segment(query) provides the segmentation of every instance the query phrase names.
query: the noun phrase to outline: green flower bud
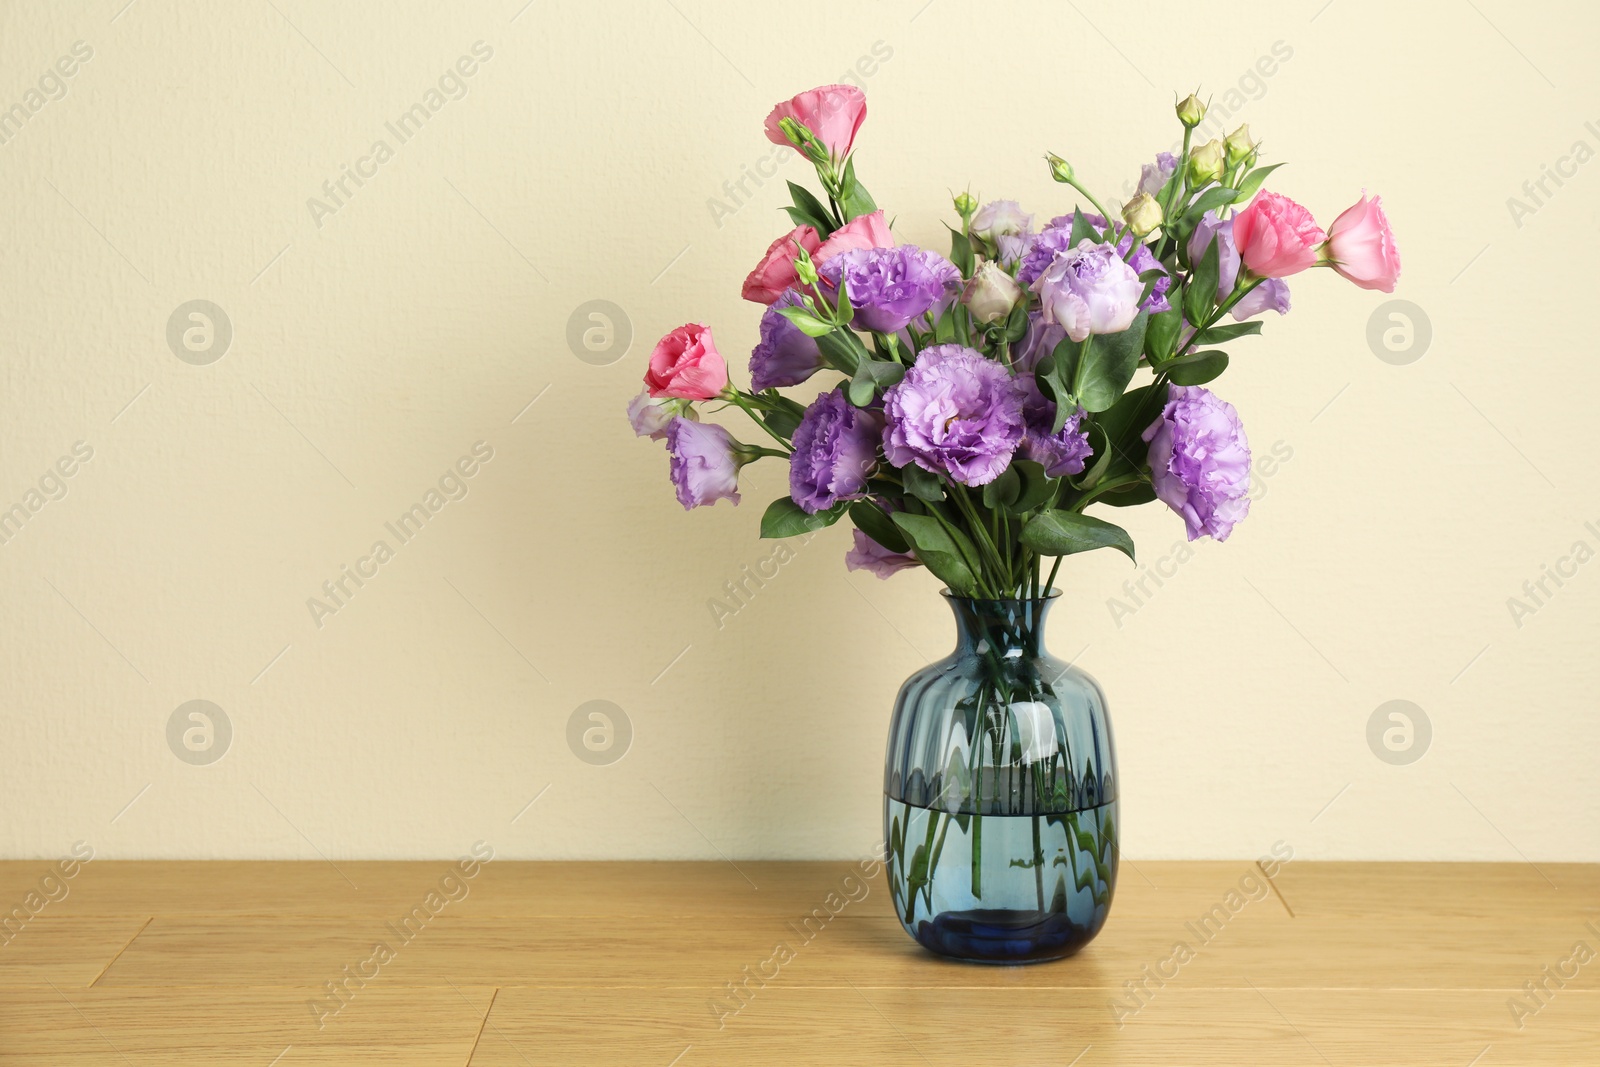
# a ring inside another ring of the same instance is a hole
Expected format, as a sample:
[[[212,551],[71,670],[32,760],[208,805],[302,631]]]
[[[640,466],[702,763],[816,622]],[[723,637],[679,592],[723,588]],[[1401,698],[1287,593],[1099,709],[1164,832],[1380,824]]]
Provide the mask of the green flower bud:
[[[1070,184],[1074,178],[1074,172],[1072,166],[1065,160],[1053,153],[1047,153],[1046,158],[1050,166],[1053,179],[1059,183]]]
[[[978,207],[976,199],[966,190],[954,197],[953,202],[955,209],[963,220],[964,225],[969,225],[972,218],[976,212]]]
[[[1223,143],[1219,140],[1213,139],[1191,152],[1189,162],[1189,172],[1191,184],[1197,187],[1211,181],[1219,180],[1224,172],[1225,154]]]
[[[1186,128],[1193,129],[1201,123],[1207,111],[1206,105],[1200,101],[1196,95],[1191,94],[1176,105],[1176,114],[1180,121]]]
[[[1127,202],[1122,211],[1123,218],[1135,236],[1142,238],[1160,226],[1163,220],[1163,213],[1160,203],[1147,193],[1142,192]]]
[[[1228,164],[1235,167],[1254,154],[1255,144],[1251,141],[1248,124],[1241,124],[1236,130],[1226,136],[1224,143]]]

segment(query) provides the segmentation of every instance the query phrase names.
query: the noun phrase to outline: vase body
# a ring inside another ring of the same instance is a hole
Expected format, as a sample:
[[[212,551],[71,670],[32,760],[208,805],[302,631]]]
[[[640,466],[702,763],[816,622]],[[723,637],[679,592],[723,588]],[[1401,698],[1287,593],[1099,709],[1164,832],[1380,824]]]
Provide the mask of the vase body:
[[[940,955],[977,962],[1018,963],[1056,959],[1073,954],[1099,932],[1109,911],[1118,869],[1117,780],[1112,736],[1103,692],[1088,674],[1050,655],[1043,646],[1044,619],[1054,597],[1030,600],[976,600],[944,594],[956,616],[958,642],[954,653],[914,673],[900,688],[890,726],[885,769],[884,827],[891,901],[904,928],[919,944]]]

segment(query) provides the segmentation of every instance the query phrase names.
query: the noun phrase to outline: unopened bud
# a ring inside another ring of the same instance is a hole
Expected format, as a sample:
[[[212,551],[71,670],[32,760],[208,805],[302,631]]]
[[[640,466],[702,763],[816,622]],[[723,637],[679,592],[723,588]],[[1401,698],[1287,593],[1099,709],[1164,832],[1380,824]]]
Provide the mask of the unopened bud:
[[[1253,155],[1255,147],[1251,139],[1247,124],[1241,124],[1236,130],[1227,135],[1224,144],[1228,164],[1235,167]]]
[[[1046,158],[1050,166],[1053,179],[1061,183],[1070,184],[1074,178],[1074,172],[1072,166],[1065,160],[1053,153],[1047,153]]]
[[[1191,151],[1189,162],[1189,172],[1191,184],[1197,186],[1220,179],[1224,169],[1225,153],[1223,143],[1216,138]]]
[[[1160,203],[1153,197],[1146,193],[1141,192],[1125,204],[1122,214],[1134,236],[1143,237],[1162,225],[1163,215]]]
[[[796,275],[799,281],[808,286],[816,286],[818,282],[818,274],[815,265],[804,248],[800,247],[794,264]]]
[[[1182,124],[1186,127],[1192,129],[1198,126],[1204,118],[1207,109],[1205,104],[1199,100],[1196,95],[1191,94],[1176,105],[1176,114]]]
[[[966,190],[954,197],[953,202],[955,209],[962,219],[964,224],[969,224],[978,207],[976,199]]]
[[[997,322],[1007,318],[1022,295],[1019,285],[1007,272],[991,261],[985,261],[964,288],[962,299],[977,322],[985,324]]]

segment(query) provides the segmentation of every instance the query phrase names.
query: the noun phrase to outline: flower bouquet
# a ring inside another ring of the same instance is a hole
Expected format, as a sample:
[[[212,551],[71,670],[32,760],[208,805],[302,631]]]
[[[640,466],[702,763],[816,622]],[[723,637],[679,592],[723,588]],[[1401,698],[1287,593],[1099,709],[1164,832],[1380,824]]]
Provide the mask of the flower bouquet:
[[[1365,288],[1392,292],[1401,263],[1379,198],[1364,195],[1323,230],[1304,207],[1264,186],[1279,164],[1263,165],[1246,126],[1199,146],[1192,143],[1206,108],[1193,94],[1176,105],[1183,148],[1144,165],[1137,194],[1114,213],[1085,188],[1066,159],[1046,155],[1052,177],[1070,189],[1063,212],[1038,229],[1016,202],[955,196],[948,255],[898,241],[857,175],[852,150],[867,109],[861,90],[835,84],[778,104],[765,121],[768,139],[796,149],[814,165],[822,195],[790,182],[792,229],[773,242],[744,283],[743,296],[764,306],[745,390],[732,384],[709,325],[690,323],[669,332],[651,351],[644,389],[628,407],[635,433],[665,441],[676,497],[686,509],[738,498],[739,469],[768,457],[788,463],[790,493],[766,507],[760,535],[780,539],[851,519],[854,540],[845,564],[881,577],[922,565],[947,587],[962,639],[955,654],[907,680],[891,723],[885,821],[892,900],[907,931],[932,950],[969,959],[1033,960],[1068,955],[1103,924],[1116,872],[1115,765],[1102,693],[1091,678],[1044,652],[1039,635],[1063,557],[1106,547],[1135,556],[1129,533],[1089,507],[1120,508],[1159,500],[1183,519],[1188,537],[1224,540],[1249,510],[1250,448],[1235,408],[1206,387],[1228,368],[1234,344],[1260,332],[1264,313],[1290,310],[1289,277],[1322,266]],[[761,444],[743,443],[696,407],[740,408],[753,422]],[[837,382],[806,405],[780,392],[824,373]]]

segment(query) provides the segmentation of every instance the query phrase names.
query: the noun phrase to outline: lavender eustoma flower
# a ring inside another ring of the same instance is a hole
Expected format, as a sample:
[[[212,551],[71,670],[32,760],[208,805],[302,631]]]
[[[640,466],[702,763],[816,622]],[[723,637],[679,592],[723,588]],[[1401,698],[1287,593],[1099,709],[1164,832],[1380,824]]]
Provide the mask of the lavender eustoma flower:
[[[1024,405],[1025,437],[1017,453],[1019,457],[1040,463],[1048,477],[1055,478],[1082,473],[1092,451],[1086,430],[1080,428],[1085,413],[1081,407],[1068,416],[1060,432],[1051,433],[1057,409],[1055,403],[1044,396],[1031,373],[1018,376],[1026,391]]]
[[[791,288],[783,292],[763,313],[759,329],[759,340],[751,354],[749,364],[753,391],[802,384],[825,365],[817,343],[781,314],[778,309],[803,306],[800,292]]]
[[[667,428],[666,439],[669,456],[669,475],[675,487],[678,501],[686,510],[728,499],[736,505],[741,501],[737,486],[738,470],[748,459],[741,446],[726,429],[716,424],[695,422],[681,416],[673,419]]]
[[[903,379],[884,395],[884,449],[890,463],[899,468],[912,464],[970,486],[984,485],[1002,475],[1025,434],[1023,407],[1026,391],[1005,366],[959,344],[942,344],[924,349]]]
[[[937,253],[908,245],[889,248],[875,248],[852,250],[833,257],[819,268],[820,275],[836,290],[843,283],[855,311],[853,324],[856,328],[888,334],[896,333],[927,312],[941,310],[960,290],[962,278],[956,267]]]
[[[842,387],[820,395],[806,410],[792,438],[794,450],[790,458],[790,494],[796,504],[810,515],[825,510],[841,500],[856,499],[864,495],[867,479],[878,461],[878,443],[882,433],[882,418],[875,412],[849,404]]]
[[[1216,300],[1220,303],[1231,294],[1236,282],[1241,261],[1233,236],[1233,219],[1218,219],[1215,211],[1207,211],[1192,234],[1188,246],[1190,261],[1197,264],[1214,238],[1219,240],[1219,274]],[[1271,309],[1281,315],[1291,310],[1289,286],[1282,278],[1267,278],[1230,309],[1234,321],[1243,321]]]
[[[1018,283],[1026,287],[1032,286],[1057,257],[1072,248],[1070,237],[1073,220],[1072,214],[1053,218],[1041,232],[1029,239],[1029,243],[1021,255],[1017,275]],[[1146,245],[1141,244],[1128,255],[1133,239],[1132,234],[1125,234],[1117,241],[1118,256],[1128,256],[1128,263],[1136,276],[1152,270],[1167,271]],[[1170,310],[1170,304],[1166,297],[1171,284],[1170,275],[1156,280],[1149,296],[1139,305],[1140,309],[1156,314]],[[1084,220],[1101,233],[1106,229],[1106,220],[1097,214],[1084,212]]]
[[[1184,519],[1190,542],[1204,535],[1225,542],[1235,524],[1248,515],[1251,457],[1246,436],[1235,409],[1203,387],[1169,386],[1169,399],[1159,418],[1144,431],[1155,495]]]
[[[1092,334],[1116,333],[1127,329],[1137,314],[1144,287],[1134,268],[1124,261],[1114,247],[1085,238],[1079,245],[1057,255],[1031,287],[1039,295],[1044,321],[1061,326],[1073,341],[1080,342]]]
[[[853,534],[853,546],[846,554],[845,560],[848,571],[866,570],[881,580],[888,578],[899,571],[921,565],[913,554],[895,552],[886,548],[859,529],[854,529]]]
[[[1162,189],[1176,168],[1177,159],[1172,153],[1159,152],[1154,163],[1144,164],[1141,169],[1141,177],[1137,191],[1155,197]]]
[[[636,436],[649,438],[653,440],[665,440],[672,419],[681,416],[695,421],[698,417],[689,401],[669,397],[652,398],[646,388],[633,398],[627,408],[627,415]]]

